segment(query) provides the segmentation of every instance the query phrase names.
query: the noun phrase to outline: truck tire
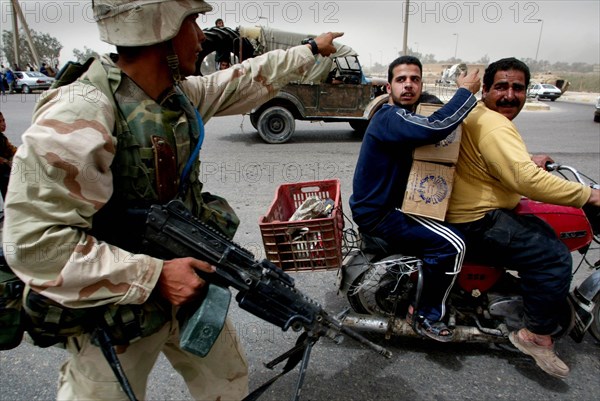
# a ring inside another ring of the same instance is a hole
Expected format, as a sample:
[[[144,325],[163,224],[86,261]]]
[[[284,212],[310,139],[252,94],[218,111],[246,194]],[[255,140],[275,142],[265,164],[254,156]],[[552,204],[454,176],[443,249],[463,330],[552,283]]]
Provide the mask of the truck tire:
[[[259,114],[258,114],[254,112],[250,114],[249,113],[249,117],[251,125],[256,129],[258,129],[258,122]]]
[[[349,123],[352,129],[353,128],[357,133],[361,134],[364,134],[369,123],[369,120],[351,120]]]
[[[295,120],[290,111],[283,107],[275,106],[267,109],[258,117],[257,128],[259,134],[264,141],[271,144],[279,144],[287,142],[295,131]]]

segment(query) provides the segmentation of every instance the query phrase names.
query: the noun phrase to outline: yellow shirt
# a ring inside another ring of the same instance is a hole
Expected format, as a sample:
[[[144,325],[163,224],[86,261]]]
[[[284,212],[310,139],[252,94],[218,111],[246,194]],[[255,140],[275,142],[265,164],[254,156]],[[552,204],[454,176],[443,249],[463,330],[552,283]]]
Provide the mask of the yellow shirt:
[[[524,143],[514,124],[504,116],[487,108],[481,101],[464,121],[460,152],[456,167],[456,174],[446,219],[449,223],[464,223],[478,220],[491,210],[502,208],[512,210],[523,196],[542,202],[579,207],[583,206],[589,198],[592,189],[584,185],[555,176],[536,166],[532,161]]]

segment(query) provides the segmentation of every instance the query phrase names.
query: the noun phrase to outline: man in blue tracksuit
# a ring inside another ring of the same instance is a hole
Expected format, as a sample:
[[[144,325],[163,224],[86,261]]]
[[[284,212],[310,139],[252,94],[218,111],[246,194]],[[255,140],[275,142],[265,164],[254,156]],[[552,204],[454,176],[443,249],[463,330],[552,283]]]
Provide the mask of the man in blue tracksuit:
[[[401,56],[389,65],[387,91],[390,96],[387,104],[374,115],[365,133],[354,176],[353,193],[350,200],[353,218],[361,233],[383,239],[389,247],[388,252],[399,252],[417,256],[423,259],[424,286],[416,315],[411,306],[407,319],[416,321],[418,332],[442,342],[451,341],[453,333],[442,320],[445,313],[445,301],[457,274],[460,270],[464,254],[464,242],[459,232],[444,224],[431,219],[407,214],[400,211],[412,163],[413,152],[416,147],[439,142],[453,132],[476,104],[475,94],[481,88],[477,69],[456,79],[459,89],[449,102],[429,117],[413,114],[422,94],[422,65],[417,58],[410,56]]]

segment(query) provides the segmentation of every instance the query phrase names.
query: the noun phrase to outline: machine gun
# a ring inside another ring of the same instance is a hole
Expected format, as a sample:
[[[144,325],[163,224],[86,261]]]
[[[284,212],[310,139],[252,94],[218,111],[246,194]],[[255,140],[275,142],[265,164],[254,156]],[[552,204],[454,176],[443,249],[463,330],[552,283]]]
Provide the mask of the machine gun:
[[[312,346],[320,337],[325,336],[339,343],[344,335],[353,339],[386,357],[391,358],[391,352],[344,326],[334,317],[326,313],[318,303],[301,293],[295,286],[293,278],[268,260],[257,261],[249,251],[231,241],[217,231],[193,217],[181,201],[174,200],[163,206],[153,204],[148,215],[145,239],[152,248],[152,254],[165,258],[193,257],[210,263],[216,267],[216,271],[212,273],[197,272],[209,285],[224,288],[231,287],[239,291],[236,297],[239,307],[262,319],[279,327],[283,330],[305,331],[295,347],[266,366],[271,367],[286,359],[288,362],[282,374],[291,370],[301,359],[302,363],[294,399],[298,399]],[[182,338],[184,337],[188,327],[183,327]],[[192,316],[191,322],[202,321]],[[263,389],[258,395],[267,388],[263,386],[256,391]],[[298,359],[290,366],[293,359]]]

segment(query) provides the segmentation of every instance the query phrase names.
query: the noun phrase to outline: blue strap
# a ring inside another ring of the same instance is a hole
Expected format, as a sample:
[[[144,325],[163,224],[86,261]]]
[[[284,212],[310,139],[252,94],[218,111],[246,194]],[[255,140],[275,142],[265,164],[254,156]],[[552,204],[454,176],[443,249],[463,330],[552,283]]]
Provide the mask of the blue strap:
[[[199,130],[199,136],[197,144],[194,150],[186,164],[184,168],[180,179],[179,192],[181,198],[184,199],[186,193],[189,186],[189,182],[188,179],[192,168],[196,160],[198,160],[199,155],[203,142],[205,134],[204,126],[203,121],[200,114],[196,108],[194,108],[195,113],[198,126]]]

